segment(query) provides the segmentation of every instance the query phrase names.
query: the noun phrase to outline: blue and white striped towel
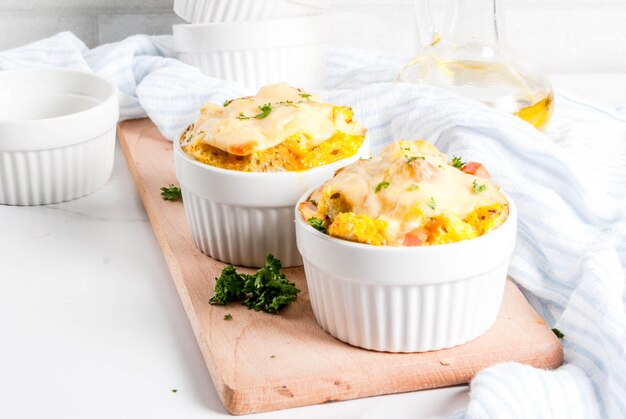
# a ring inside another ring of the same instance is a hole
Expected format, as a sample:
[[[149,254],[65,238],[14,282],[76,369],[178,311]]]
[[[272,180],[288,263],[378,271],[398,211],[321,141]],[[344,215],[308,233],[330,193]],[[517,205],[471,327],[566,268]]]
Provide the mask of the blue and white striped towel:
[[[321,95],[331,102],[352,105],[357,119],[367,127],[374,150],[395,139],[425,137],[447,152],[485,163],[498,183],[514,198],[519,210],[519,228],[517,244],[509,272],[533,306],[549,324],[564,332],[565,365],[554,371],[545,371],[514,363],[502,364],[481,371],[472,382],[470,406],[457,417],[584,418],[626,416],[626,322],[624,285],[626,266],[626,117],[574,99],[558,91],[556,109],[548,130],[544,134],[513,116],[499,112],[435,88],[389,82],[405,61],[405,57],[350,51],[330,51],[328,63],[328,90]],[[193,120],[199,107],[206,101],[221,103],[225,99],[251,93],[241,86],[205,77],[197,70],[172,58],[171,38],[138,36],[90,50],[71,33],[62,33],[54,37],[0,54],[0,69],[46,66],[70,67],[91,70],[118,83],[122,119],[149,116],[170,140]]]

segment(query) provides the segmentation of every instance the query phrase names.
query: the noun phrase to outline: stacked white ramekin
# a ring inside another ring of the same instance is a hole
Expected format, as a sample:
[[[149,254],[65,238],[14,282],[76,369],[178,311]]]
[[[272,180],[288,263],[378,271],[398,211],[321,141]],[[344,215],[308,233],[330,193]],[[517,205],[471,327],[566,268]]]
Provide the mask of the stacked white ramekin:
[[[113,166],[115,139],[115,129],[119,114],[116,85],[96,75],[80,71],[61,69],[29,69],[25,70],[10,70],[0,72],[0,204],[17,205],[39,205],[56,203],[73,199],[91,193],[103,185],[109,179]]]
[[[326,47],[329,40],[329,24],[326,12],[328,4],[326,0],[175,0],[174,9],[177,14],[191,24],[173,25],[174,45],[181,61],[197,67],[208,76],[240,83],[255,91],[264,85],[281,82],[311,90],[321,90],[324,86],[325,62]]]

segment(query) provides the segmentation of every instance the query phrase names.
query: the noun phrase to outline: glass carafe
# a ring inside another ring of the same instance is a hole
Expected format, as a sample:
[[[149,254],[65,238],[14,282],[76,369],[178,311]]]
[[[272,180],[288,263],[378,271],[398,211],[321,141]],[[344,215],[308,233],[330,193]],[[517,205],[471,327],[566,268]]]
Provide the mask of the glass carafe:
[[[550,117],[553,107],[553,90],[544,77],[514,62],[502,47],[502,31],[503,17],[500,0],[448,0],[445,29],[439,33],[433,26],[429,0],[414,0],[422,53],[404,67],[397,80],[432,85],[445,88],[493,107],[516,115],[540,129],[544,128]]]

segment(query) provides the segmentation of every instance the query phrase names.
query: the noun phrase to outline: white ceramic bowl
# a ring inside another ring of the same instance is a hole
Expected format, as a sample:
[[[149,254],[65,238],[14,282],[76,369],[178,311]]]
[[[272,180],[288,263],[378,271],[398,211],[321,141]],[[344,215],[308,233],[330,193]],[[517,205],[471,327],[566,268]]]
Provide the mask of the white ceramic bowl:
[[[218,168],[201,163],[188,156],[181,148],[179,140],[174,142],[174,156],[177,178],[182,189],[186,217],[195,245],[204,253],[218,260],[235,265],[258,267],[264,266],[266,253],[270,253],[282,261],[284,267],[302,265],[302,260],[296,246],[293,207],[303,192],[331,178],[336,170],[362,157],[369,157],[369,141],[366,137],[357,154],[351,157],[323,166],[299,172],[257,173],[242,172]]]
[[[516,207],[507,195],[509,203],[509,215],[506,221],[496,229],[475,239],[442,245],[418,247],[383,247],[351,242],[331,237],[310,227],[295,209],[297,246],[303,258],[310,299],[315,317],[322,328],[335,337],[350,344],[372,350],[394,352],[418,352],[442,349],[465,343],[486,332],[494,323],[500,308],[510,258],[515,244],[517,221]],[[310,191],[302,196],[298,202],[306,201]]]
[[[115,129],[119,115],[116,86],[96,75],[79,71],[60,69],[29,69],[4,71],[0,72],[0,204],[17,205],[35,205],[56,203],[77,198],[95,191],[109,179],[113,165],[115,141]]]
[[[209,23],[274,19],[319,13],[328,10],[329,0],[174,0],[174,12],[189,23]]]
[[[311,90],[319,90],[324,89],[326,57],[326,50],[329,39],[329,26],[328,17],[323,14],[301,17],[276,20],[245,22],[173,25],[174,45],[180,60],[186,63],[197,67],[206,75],[221,79],[240,83],[255,91],[265,85],[281,82]]]

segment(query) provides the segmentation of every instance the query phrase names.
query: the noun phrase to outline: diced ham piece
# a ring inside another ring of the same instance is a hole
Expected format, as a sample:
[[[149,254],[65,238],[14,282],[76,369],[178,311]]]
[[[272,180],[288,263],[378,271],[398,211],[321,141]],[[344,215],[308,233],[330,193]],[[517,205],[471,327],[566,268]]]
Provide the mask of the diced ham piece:
[[[425,229],[420,227],[413,230],[406,234],[403,242],[403,246],[421,246],[426,242],[428,238],[428,234]]]
[[[460,169],[465,173],[473,175],[486,179],[490,179],[491,176],[486,167],[481,164],[477,162],[468,162]]]
[[[305,202],[300,202],[298,206],[298,209],[303,218],[308,221],[309,219],[314,217],[319,218],[319,215],[317,211],[317,207],[311,202],[307,201]]]
[[[257,145],[257,141],[246,142],[248,143],[228,145],[228,153],[239,156],[245,156],[250,154],[256,149]]]

